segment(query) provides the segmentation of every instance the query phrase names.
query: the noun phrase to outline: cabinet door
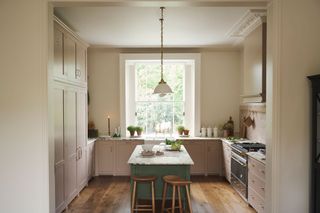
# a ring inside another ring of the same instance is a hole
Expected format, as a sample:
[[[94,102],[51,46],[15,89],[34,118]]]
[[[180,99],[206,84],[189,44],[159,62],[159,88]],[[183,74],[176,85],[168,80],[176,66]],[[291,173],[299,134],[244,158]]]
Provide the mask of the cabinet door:
[[[77,155],[78,153],[77,161],[77,181],[78,191],[79,193],[82,189],[87,183],[88,174],[87,167],[87,145],[86,147],[87,142],[86,138],[87,132],[87,127],[86,116],[87,108],[86,106],[87,102],[86,98],[87,98],[86,92],[81,91],[77,91],[76,101],[77,117]]]
[[[189,142],[184,142],[184,144],[189,154],[194,162],[194,164],[195,165],[191,166],[191,174],[205,174],[206,167],[205,162],[205,142],[203,141],[187,141]]]
[[[95,142],[93,142],[87,145],[87,152],[88,154],[87,153],[88,174],[88,180],[90,180],[94,174],[94,150]]]
[[[98,169],[97,173],[102,175],[104,174],[108,175],[109,174],[113,174],[114,172],[114,142],[112,141],[99,141],[98,140],[96,149],[97,153],[97,165]]]
[[[86,82],[87,80],[86,63],[87,56],[87,52],[86,47],[81,44],[78,42],[76,45],[76,79],[82,82]]]
[[[220,141],[208,141],[207,144],[207,173],[210,174],[215,174],[222,175],[222,154],[222,146]]]
[[[64,130],[65,140],[64,146],[65,170],[65,195],[67,203],[68,203],[74,198],[77,193],[77,156],[76,152],[77,146],[76,139],[77,141],[76,120],[76,92],[71,90],[66,90],[64,98]]]
[[[64,100],[64,93],[63,89],[59,88],[55,88],[54,91],[54,145],[55,149],[54,153],[55,153],[54,157],[55,167],[55,203],[56,211],[59,212],[63,210],[65,204],[64,185],[64,168],[65,164],[64,157],[63,152],[64,154],[64,134],[63,130],[64,124],[64,116],[63,118],[64,112],[63,106]]]
[[[64,77],[64,73],[63,58],[63,33],[56,23],[55,22],[54,29],[54,76],[59,77]]]
[[[130,175],[130,167],[128,164],[128,160],[130,157],[135,147],[134,142],[130,141],[121,141],[116,144],[116,173],[119,175]]]
[[[231,147],[227,144],[224,142],[222,142],[223,150],[224,169],[225,174],[225,178],[230,182],[231,182]]]
[[[69,80],[76,80],[76,44],[74,39],[69,35],[65,34],[64,37],[64,74],[67,75]]]

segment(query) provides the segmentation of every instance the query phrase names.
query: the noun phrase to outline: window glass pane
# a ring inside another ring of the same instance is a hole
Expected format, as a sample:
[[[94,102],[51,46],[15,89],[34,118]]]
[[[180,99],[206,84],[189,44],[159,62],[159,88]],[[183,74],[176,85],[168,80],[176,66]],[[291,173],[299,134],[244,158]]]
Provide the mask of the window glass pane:
[[[174,105],[174,123],[173,132],[175,132],[177,127],[177,126],[184,125],[184,102],[175,102]]]
[[[136,120],[137,125],[141,126],[144,128],[144,132],[147,134],[151,134],[155,132],[161,132],[172,133],[173,115],[173,102],[146,102],[148,103],[142,102],[137,102],[136,107],[137,111]]]
[[[144,134],[152,134],[156,132],[167,133],[174,133],[177,125],[184,125],[184,95],[185,67],[183,63],[173,63],[171,62],[164,65],[164,79],[169,85],[173,91],[173,94],[167,94],[166,96],[162,97],[153,94],[154,89],[157,85],[160,79],[160,63],[146,61],[145,63],[143,62],[136,63],[135,68],[135,85],[136,93],[135,91],[136,109],[136,124],[144,128]]]

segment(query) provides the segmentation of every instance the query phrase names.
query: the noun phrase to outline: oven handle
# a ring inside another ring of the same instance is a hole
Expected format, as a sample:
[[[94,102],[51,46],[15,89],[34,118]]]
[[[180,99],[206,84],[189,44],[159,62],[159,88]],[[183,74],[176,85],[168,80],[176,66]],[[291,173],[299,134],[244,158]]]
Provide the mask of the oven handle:
[[[240,161],[233,156],[232,157],[233,161],[234,160],[242,166],[244,167],[248,166],[246,164]]]

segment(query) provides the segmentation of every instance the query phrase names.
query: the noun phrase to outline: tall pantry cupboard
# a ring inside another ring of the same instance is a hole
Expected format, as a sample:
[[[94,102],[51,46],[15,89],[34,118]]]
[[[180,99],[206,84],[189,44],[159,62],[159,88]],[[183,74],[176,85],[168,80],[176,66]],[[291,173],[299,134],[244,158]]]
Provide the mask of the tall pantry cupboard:
[[[62,212],[87,184],[88,180],[87,149],[87,72],[86,68],[87,48],[87,44],[82,41],[66,26],[58,19],[54,18],[54,71],[53,75],[54,95],[54,143],[55,153],[54,157],[55,167],[55,193],[56,213]]]

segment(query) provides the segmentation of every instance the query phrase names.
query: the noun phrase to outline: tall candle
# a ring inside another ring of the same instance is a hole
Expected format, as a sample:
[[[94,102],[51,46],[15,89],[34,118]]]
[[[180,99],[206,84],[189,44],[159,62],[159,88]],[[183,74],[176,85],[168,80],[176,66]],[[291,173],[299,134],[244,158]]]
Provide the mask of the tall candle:
[[[107,118],[108,120],[108,135],[111,136],[110,127],[110,117],[109,114]]]

